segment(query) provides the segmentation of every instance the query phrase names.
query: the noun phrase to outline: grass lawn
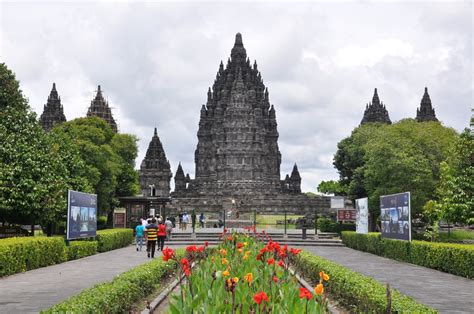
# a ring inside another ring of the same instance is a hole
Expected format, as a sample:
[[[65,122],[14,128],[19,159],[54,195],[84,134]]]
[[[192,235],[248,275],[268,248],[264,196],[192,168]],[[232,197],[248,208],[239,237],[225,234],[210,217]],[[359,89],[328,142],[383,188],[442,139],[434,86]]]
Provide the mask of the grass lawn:
[[[453,240],[474,240],[474,231],[466,230],[451,230],[450,234],[449,235],[447,231],[444,231],[439,233],[439,242]]]
[[[260,225],[277,225],[277,221],[279,221],[283,222],[286,216],[282,215],[263,215],[257,214],[256,218],[257,226]],[[287,219],[296,219],[302,217],[304,217],[304,215],[287,215]],[[285,224],[281,224],[282,227]]]

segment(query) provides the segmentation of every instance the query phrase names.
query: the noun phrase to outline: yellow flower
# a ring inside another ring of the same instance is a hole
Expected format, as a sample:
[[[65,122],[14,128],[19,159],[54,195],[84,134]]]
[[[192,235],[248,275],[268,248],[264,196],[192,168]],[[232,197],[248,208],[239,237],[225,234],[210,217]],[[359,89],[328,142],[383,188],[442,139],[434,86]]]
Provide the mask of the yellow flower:
[[[244,277],[245,280],[250,284],[252,283],[253,279],[253,274],[251,273],[247,273]]]
[[[220,249],[220,253],[222,256],[226,256],[227,254],[227,250],[225,249]]]
[[[215,257],[213,255],[211,258],[212,263],[213,262],[215,262]]]
[[[238,277],[234,277],[233,279],[234,283],[236,283],[240,280],[239,279]]]
[[[243,243],[244,247],[245,247],[249,244],[246,242]]]
[[[324,292],[324,288],[323,284],[319,283],[314,289],[315,294],[320,295],[322,295]]]
[[[227,265],[228,264],[228,260],[226,258],[222,258],[221,261],[222,265]]]
[[[319,273],[319,275],[321,280],[328,281],[330,277],[328,276],[330,275],[328,275],[322,271]]]

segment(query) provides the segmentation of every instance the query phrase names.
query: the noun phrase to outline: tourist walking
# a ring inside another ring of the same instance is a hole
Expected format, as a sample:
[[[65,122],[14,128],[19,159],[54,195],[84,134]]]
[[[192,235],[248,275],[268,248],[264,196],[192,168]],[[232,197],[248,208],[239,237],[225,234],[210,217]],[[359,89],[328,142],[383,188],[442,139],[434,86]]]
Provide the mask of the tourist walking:
[[[173,224],[169,217],[167,217],[165,222],[166,232],[166,236],[167,234],[166,240],[169,241],[171,240],[171,235],[173,228]]]
[[[205,218],[204,214],[202,213],[201,212],[199,219],[200,224],[201,228],[204,228]]]
[[[163,251],[165,239],[166,237],[166,227],[164,223],[161,219],[159,219],[158,224],[158,230],[157,234],[158,238],[158,252],[159,250]]]
[[[148,258],[154,258],[155,248],[156,248],[157,236],[158,228],[156,224],[156,220],[154,217],[152,220],[151,218],[151,223],[147,225],[146,229],[147,243],[147,254]]]
[[[142,249],[144,237],[145,228],[141,222],[140,224],[136,226],[135,230],[136,234],[136,251],[142,251]]]
[[[189,223],[189,217],[187,213],[185,212],[182,219],[183,223],[183,229],[185,232],[187,228],[187,224]]]
[[[183,230],[183,218],[184,214],[180,213],[179,213],[178,217],[179,225],[180,230]]]

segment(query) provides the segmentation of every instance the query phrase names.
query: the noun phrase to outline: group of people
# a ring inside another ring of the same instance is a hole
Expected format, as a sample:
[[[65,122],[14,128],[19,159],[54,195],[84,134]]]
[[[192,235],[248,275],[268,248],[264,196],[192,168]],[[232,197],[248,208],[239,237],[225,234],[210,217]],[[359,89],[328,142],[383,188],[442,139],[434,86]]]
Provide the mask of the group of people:
[[[141,224],[137,225],[135,229],[136,233],[136,251],[142,251],[144,241],[146,241],[146,246],[147,254],[148,258],[154,258],[155,249],[163,251],[165,239],[170,241],[173,227],[173,224],[169,218],[163,220],[160,216],[147,219],[141,218]]]

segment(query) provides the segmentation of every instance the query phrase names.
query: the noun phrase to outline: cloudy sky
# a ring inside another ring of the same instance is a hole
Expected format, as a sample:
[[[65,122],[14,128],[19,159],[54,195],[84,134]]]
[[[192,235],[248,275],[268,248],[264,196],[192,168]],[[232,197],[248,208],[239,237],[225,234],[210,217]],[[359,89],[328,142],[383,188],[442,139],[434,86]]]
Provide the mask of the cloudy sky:
[[[282,153],[282,178],[297,162],[301,174],[303,191],[314,191],[321,180],[337,179],[338,175],[331,162],[338,142],[360,123],[366,103],[370,101],[376,86],[393,122],[414,115],[427,85],[438,117],[445,125],[461,130],[468,125],[473,98],[472,38],[473,34],[472,1],[430,2],[376,2],[371,1],[321,2],[204,2],[96,1],[10,2],[0,1],[0,61],[5,63],[15,72],[32,107],[40,115],[54,81],[62,100],[67,120],[84,116],[99,83],[112,107],[121,132],[136,134],[140,140],[137,166],[141,162],[156,125],[173,171],[181,160],[185,171],[194,174],[194,153],[197,143],[197,131],[201,104],[206,102],[208,87],[212,85],[221,59],[227,61],[237,32],[242,32],[244,45],[251,60],[256,59],[277,114],[280,149]]]

